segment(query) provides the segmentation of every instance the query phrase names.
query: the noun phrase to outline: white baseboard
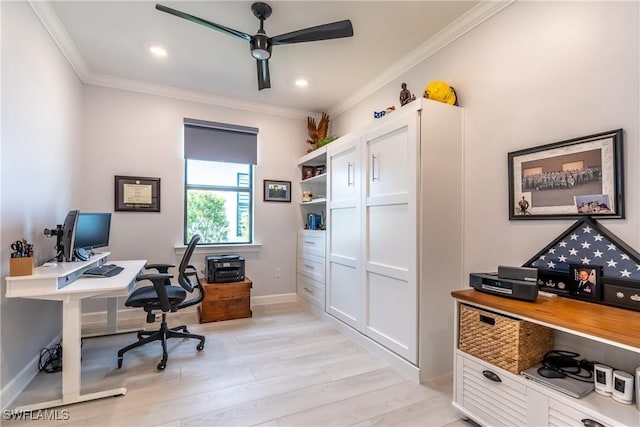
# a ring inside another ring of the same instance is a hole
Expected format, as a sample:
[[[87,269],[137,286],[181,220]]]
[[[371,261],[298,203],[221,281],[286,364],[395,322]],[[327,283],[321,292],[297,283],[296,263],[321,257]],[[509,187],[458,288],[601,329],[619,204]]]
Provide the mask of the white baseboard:
[[[40,354],[38,354],[32,358],[19,373],[14,376],[1,390],[0,401],[2,404],[2,411],[7,410],[10,406],[20,394],[36,376],[39,372],[38,366],[39,364]],[[62,339],[61,333],[44,348],[50,348],[59,343]]]
[[[286,294],[280,294],[263,296],[251,297],[250,302],[250,306],[258,306],[275,304],[297,302],[297,295],[294,293],[288,293]]]

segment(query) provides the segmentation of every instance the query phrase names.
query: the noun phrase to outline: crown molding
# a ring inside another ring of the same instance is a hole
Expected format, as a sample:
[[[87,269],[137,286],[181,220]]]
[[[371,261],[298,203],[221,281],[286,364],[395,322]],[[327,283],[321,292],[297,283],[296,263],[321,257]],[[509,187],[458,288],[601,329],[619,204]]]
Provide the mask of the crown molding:
[[[329,115],[334,118],[341,114],[411,69],[488,19],[516,1],[517,0],[506,0],[488,1],[482,0],[478,4],[442,30],[395,63],[381,74],[363,86],[352,95],[330,109]]]
[[[252,112],[305,120],[309,117],[317,117],[318,113],[278,107],[272,105],[257,103],[231,98],[217,96],[195,91],[180,89],[175,87],[119,78],[107,75],[103,75],[93,74],[85,82],[86,84],[141,93],[158,96],[222,107],[235,109],[243,111]]]
[[[118,89],[230,108],[298,119],[305,119],[310,116],[315,118],[319,113],[284,108],[230,98],[211,95],[164,85],[155,84],[93,73],[89,69],[49,1],[27,0],[29,4],[82,82],[86,84]],[[479,4],[390,67],[385,72],[366,84],[349,97],[329,110],[329,114],[334,117],[342,113],[454,41],[517,0],[506,0],[488,1],[482,0]]]
[[[278,107],[271,105],[245,101],[239,99],[216,96],[169,86],[156,84],[93,73],[88,67],[52,6],[50,1],[27,0],[29,4],[82,82],[86,84],[130,91],[147,94],[167,97],[182,100],[253,112],[263,113],[297,119],[320,116],[318,113]]]
[[[49,1],[27,0],[32,9],[61,51],[82,82],[86,82],[90,72],[84,60],[80,54],[72,40]]]

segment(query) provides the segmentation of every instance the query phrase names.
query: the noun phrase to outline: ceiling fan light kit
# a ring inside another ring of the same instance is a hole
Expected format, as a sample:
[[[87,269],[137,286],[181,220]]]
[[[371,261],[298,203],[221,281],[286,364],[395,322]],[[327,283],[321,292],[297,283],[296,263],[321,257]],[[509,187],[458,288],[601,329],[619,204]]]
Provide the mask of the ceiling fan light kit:
[[[350,19],[307,28],[283,34],[270,38],[264,30],[264,21],[272,14],[272,9],[267,3],[261,2],[252,3],[251,10],[255,17],[260,20],[260,27],[253,36],[244,32],[232,29],[224,26],[156,3],[156,9],[241,39],[249,41],[251,54],[256,59],[257,67],[258,86],[259,90],[271,87],[270,81],[268,61],[271,56],[272,46],[279,45],[352,37],[354,32]]]

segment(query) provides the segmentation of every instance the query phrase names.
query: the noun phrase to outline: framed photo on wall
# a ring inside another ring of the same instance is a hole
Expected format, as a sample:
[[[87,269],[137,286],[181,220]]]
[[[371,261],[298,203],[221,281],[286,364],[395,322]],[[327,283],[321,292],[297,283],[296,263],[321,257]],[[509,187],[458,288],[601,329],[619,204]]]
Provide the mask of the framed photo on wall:
[[[128,176],[115,176],[115,202],[114,211],[145,212],[160,212],[160,178],[155,178]]]
[[[264,180],[264,201],[279,202],[291,202],[291,181]]]
[[[588,216],[602,218],[624,218],[623,145],[623,129],[611,131],[558,142],[508,153],[509,205],[509,220],[545,219]]]

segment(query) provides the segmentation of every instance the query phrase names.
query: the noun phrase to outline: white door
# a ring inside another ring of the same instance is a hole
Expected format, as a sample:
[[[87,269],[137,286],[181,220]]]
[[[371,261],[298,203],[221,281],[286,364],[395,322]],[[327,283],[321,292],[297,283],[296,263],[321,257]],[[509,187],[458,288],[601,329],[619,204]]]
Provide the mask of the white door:
[[[327,312],[355,329],[362,328],[363,290],[363,281],[361,277],[361,219],[360,190],[361,186],[360,165],[361,148],[359,138],[354,138],[328,150],[329,183],[328,188],[328,227],[329,232],[327,273],[326,304]]]
[[[413,363],[417,363],[418,326],[417,249],[417,192],[419,155],[418,144],[419,135],[418,128],[419,112],[395,120],[365,134],[363,152],[366,169],[364,186],[365,232],[364,242],[366,311],[365,316],[365,334]]]

